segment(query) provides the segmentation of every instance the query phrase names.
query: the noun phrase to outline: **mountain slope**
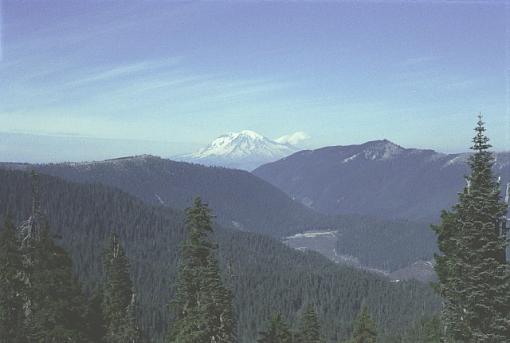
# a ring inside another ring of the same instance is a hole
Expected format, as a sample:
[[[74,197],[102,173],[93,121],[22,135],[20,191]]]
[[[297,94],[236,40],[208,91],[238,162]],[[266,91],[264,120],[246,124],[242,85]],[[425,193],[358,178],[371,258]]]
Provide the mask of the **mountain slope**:
[[[439,301],[429,287],[412,282],[395,284],[374,275],[334,264],[317,254],[297,252],[270,238],[255,234],[216,228],[216,238],[219,244],[219,257],[228,283],[233,291],[241,343],[253,342],[272,312],[279,311],[287,318],[295,323],[295,315],[310,302],[314,302],[324,325],[324,332],[329,342],[337,342],[346,338],[351,328],[351,323],[363,301],[371,308],[381,332],[381,343],[396,341],[390,336],[400,332],[423,316],[431,314],[439,308]],[[181,241],[184,237],[182,212],[161,207],[157,208],[145,205],[139,200],[119,190],[99,185],[89,185],[70,183],[57,178],[41,175],[40,182],[42,210],[47,216],[52,231],[62,237],[61,243],[72,253],[76,271],[90,288],[98,281],[101,268],[100,258],[105,240],[112,231],[118,232],[131,262],[133,278],[141,310],[143,327],[154,342],[160,342],[169,320],[167,304],[173,293]],[[31,177],[25,172],[0,170],[0,218],[8,211],[18,223],[29,216],[31,209]]]
[[[404,221],[388,221],[357,216],[330,216],[318,213],[297,202],[291,200],[286,194],[275,187],[247,172],[215,167],[207,167],[163,159],[151,156],[138,156],[97,162],[32,165],[3,164],[3,168],[34,169],[43,173],[61,177],[70,181],[91,184],[97,183],[116,187],[139,198],[149,205],[162,205],[181,210],[189,206],[195,196],[200,195],[215,211],[218,223],[225,227],[265,234],[280,238],[305,231],[316,230],[338,230],[340,239],[332,241],[333,245],[337,244],[336,253],[340,255],[348,255],[358,259],[361,266],[386,270],[390,272],[409,265],[421,259],[430,259],[435,249],[435,237],[428,225]]]
[[[278,161],[264,165],[256,169],[253,173],[283,190],[291,197],[320,212],[331,214],[342,214],[351,213],[388,218],[405,218],[417,221],[436,221],[441,210],[450,207],[455,201],[458,193],[465,185],[463,177],[468,171],[465,163],[468,154],[444,154],[429,150],[407,149],[386,140],[380,140],[358,145],[327,147],[315,150],[302,151]],[[501,175],[503,183],[510,181],[510,153],[498,153],[495,168],[496,175]]]
[[[265,163],[275,161],[300,150],[289,144],[279,143],[250,130],[244,130],[240,132],[226,134],[217,138],[206,147],[192,154],[178,157],[179,160],[197,163],[205,165],[220,166],[240,169],[251,170]]]
[[[24,169],[33,168],[41,173],[61,177],[70,181],[85,183],[98,183],[119,188],[135,196],[152,205],[162,205],[182,210],[188,207],[194,197],[201,196],[215,211],[218,222],[227,227],[267,234],[279,237],[302,230],[313,229],[315,225],[320,225],[323,217],[297,202],[292,201],[286,194],[275,187],[245,171],[214,167],[208,167],[164,159],[148,155],[144,155],[97,162],[71,163],[39,165],[25,165]]]

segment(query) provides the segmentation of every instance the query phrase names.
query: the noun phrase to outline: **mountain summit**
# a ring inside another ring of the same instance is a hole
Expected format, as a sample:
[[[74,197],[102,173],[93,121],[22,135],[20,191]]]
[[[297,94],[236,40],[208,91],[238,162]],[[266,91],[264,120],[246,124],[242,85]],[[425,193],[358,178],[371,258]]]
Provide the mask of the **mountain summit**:
[[[395,219],[400,218],[416,221],[436,222],[442,210],[455,204],[457,193],[466,186],[463,176],[469,173],[467,162],[469,153],[446,154],[427,149],[418,149],[406,148],[386,140],[376,140],[355,145],[325,147],[314,150],[303,150],[284,159],[258,167],[253,173],[284,191],[293,199],[299,201],[317,211],[332,215],[343,214],[356,214]],[[501,177],[501,186],[510,181],[510,152],[495,153],[494,174]]]
[[[405,151],[404,148],[388,140],[381,140],[371,141],[358,146],[349,146],[353,149],[357,149],[357,151],[353,151],[352,155],[344,159],[343,162],[346,163],[356,159],[361,158],[368,160],[387,160],[395,158]]]
[[[248,170],[252,170],[260,165],[278,160],[291,154],[298,151],[298,148],[290,144],[277,142],[255,132],[250,130],[244,130],[239,132],[222,135],[215,139],[210,144],[196,152],[188,155],[180,156],[179,160],[207,165],[211,165]]]

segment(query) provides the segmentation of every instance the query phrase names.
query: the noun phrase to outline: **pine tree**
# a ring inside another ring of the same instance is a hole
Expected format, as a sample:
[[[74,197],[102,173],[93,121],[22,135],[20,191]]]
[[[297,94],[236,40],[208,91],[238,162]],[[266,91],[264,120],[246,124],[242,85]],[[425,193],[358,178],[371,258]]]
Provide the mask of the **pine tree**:
[[[46,225],[40,233],[39,239],[35,242],[33,252],[32,270],[30,274],[28,296],[30,307],[30,311],[28,315],[28,328],[30,335],[29,341],[54,343],[65,342],[87,342],[86,321],[86,301],[81,291],[80,286],[73,274],[71,259],[64,249],[56,245],[50,236]]]
[[[438,235],[438,244],[442,255],[436,257],[437,264],[436,268],[439,278],[437,289],[444,300],[443,319],[447,338],[457,342],[510,342],[510,273],[506,259],[506,244],[505,215],[508,207],[500,198],[500,186],[491,172],[495,157],[487,150],[491,147],[486,136],[484,124],[480,115],[472,148],[474,154],[469,158],[470,174],[466,179],[467,185],[459,197],[459,203],[449,212],[443,212],[441,222],[435,229]]]
[[[123,342],[134,343],[138,343],[142,342],[142,335],[137,323],[137,314],[136,316],[137,308],[137,304],[135,300],[135,294],[133,294],[131,301],[126,310],[126,315],[125,319],[122,324],[121,329],[124,338]]]
[[[442,320],[446,337],[460,341],[464,341],[468,342],[470,338],[470,333],[466,323],[463,319],[462,312],[461,303],[458,290],[462,288],[461,275],[461,269],[459,237],[460,233],[457,216],[455,207],[452,212],[443,211],[441,215],[441,224],[433,227],[438,236],[438,247],[442,255],[435,255],[436,264],[435,269],[439,279],[439,283],[434,286],[443,299]]]
[[[188,343],[203,342],[226,343],[235,341],[234,328],[234,319],[232,305],[232,296],[223,284],[214,251],[216,247],[210,237],[212,231],[211,213],[207,205],[202,203],[201,199],[197,198],[194,202],[194,206],[187,210],[187,227],[188,237],[183,244],[181,261],[176,296],[172,303],[175,314],[175,319],[170,328],[168,338],[169,342]]]
[[[363,305],[358,315],[354,324],[353,335],[351,342],[354,343],[376,343],[377,333],[375,324],[371,318],[368,311],[368,307],[365,305]]]
[[[320,326],[318,318],[314,308],[312,305],[308,305],[301,318],[299,330],[297,334],[295,339],[296,343],[318,343],[323,342],[321,337]]]
[[[103,296],[103,313],[105,321],[106,330],[105,343],[137,343],[140,339],[140,332],[136,323],[135,306],[135,298],[132,283],[129,272],[129,262],[126,256],[117,236],[114,233],[104,254],[104,259],[105,279],[103,287],[104,291]]]
[[[87,327],[88,335],[92,342],[99,343],[103,343],[106,335],[105,319],[103,313],[103,293],[102,289],[95,289],[92,294],[88,302],[87,319],[88,329]]]
[[[292,343],[292,336],[288,327],[284,320],[282,318],[280,314],[275,314],[272,318],[266,331],[259,332],[260,338],[256,341],[259,343]]]
[[[404,335],[401,341],[403,343],[442,343],[441,336],[441,324],[440,320],[439,315],[435,315],[431,318],[426,318],[421,320],[417,323],[409,330]]]
[[[435,316],[429,320],[425,321],[424,325],[423,340],[424,343],[440,343],[441,341],[440,319],[439,316]]]
[[[210,331],[209,336],[212,342],[231,342],[235,339],[233,333],[235,329],[234,317],[232,305],[232,293],[223,285],[217,260],[211,254],[208,259],[208,264],[205,270],[201,291],[205,294],[204,301],[204,306],[208,319],[208,326]]]
[[[25,342],[24,317],[23,302],[24,304],[23,293],[25,290],[25,285],[21,278],[23,267],[22,255],[20,249],[20,245],[17,239],[14,227],[10,220],[9,216],[7,216],[3,229],[0,235],[0,343],[20,343]]]

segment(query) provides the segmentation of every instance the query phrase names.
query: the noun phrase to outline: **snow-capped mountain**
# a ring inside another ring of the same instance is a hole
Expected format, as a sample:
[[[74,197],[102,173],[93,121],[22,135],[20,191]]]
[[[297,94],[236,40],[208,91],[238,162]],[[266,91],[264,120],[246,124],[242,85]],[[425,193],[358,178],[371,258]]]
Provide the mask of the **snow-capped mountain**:
[[[278,160],[298,151],[298,148],[290,144],[277,142],[250,130],[244,130],[240,132],[221,135],[204,148],[192,154],[181,156],[177,158],[182,161],[191,162],[202,164],[249,170],[253,170],[260,165]]]

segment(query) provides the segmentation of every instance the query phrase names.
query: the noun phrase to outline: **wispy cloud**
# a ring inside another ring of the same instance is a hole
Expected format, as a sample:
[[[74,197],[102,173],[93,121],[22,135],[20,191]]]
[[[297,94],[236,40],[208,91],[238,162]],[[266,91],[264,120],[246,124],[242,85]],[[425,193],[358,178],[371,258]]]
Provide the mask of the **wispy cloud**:
[[[183,58],[178,57],[162,60],[164,61],[141,62],[106,68],[91,74],[80,79],[76,79],[63,85],[65,87],[79,86],[97,82],[104,82],[114,80],[125,77],[132,77],[136,75],[134,74],[154,71],[161,68],[169,68],[178,65]]]
[[[438,56],[430,55],[412,57],[401,61],[399,65],[401,70],[392,76],[394,86],[407,88],[408,90],[416,92],[421,91],[440,91],[449,92],[473,89],[478,85],[477,81],[471,78],[467,78],[463,75],[457,73],[445,71],[443,67],[438,62],[442,59]]]
[[[407,70],[393,75],[393,85],[397,87],[402,87],[412,91],[448,91],[455,91],[466,90],[475,88],[478,84],[476,80],[466,78],[463,76],[450,73],[445,73],[437,69],[429,68],[421,68],[414,70]]]
[[[254,103],[262,96],[267,100],[292,87],[293,82],[267,77],[234,77],[225,73],[203,73],[195,71],[182,63],[183,57],[176,57],[157,60],[137,61],[114,66],[92,67],[83,66],[74,69],[62,68],[43,75],[44,70],[32,70],[19,77],[11,74],[12,83],[7,87],[0,86],[0,91],[7,95],[0,105],[0,119],[4,131],[15,132],[26,130],[31,133],[56,134],[63,132],[75,135],[84,135],[102,138],[114,137],[121,138],[142,136],[148,138],[155,134],[154,126],[159,128],[158,135],[164,136],[174,118],[184,126],[190,114],[204,116],[210,113],[226,113],[233,103],[242,104]],[[38,82],[33,81],[34,76],[38,75]]]
[[[232,77],[226,74],[198,73],[179,66],[178,63],[166,64],[159,62],[139,63],[116,68],[81,79],[77,82],[62,85],[62,91],[71,90],[75,87],[85,87],[88,91],[86,97],[87,104],[99,104],[107,108],[112,104],[112,110],[118,110],[127,107],[133,108],[142,107],[147,110],[156,103],[160,109],[169,106],[177,110],[188,110],[199,107],[214,107],[236,101],[252,99],[262,95],[267,96],[292,87],[293,83],[283,80],[268,78]]]

